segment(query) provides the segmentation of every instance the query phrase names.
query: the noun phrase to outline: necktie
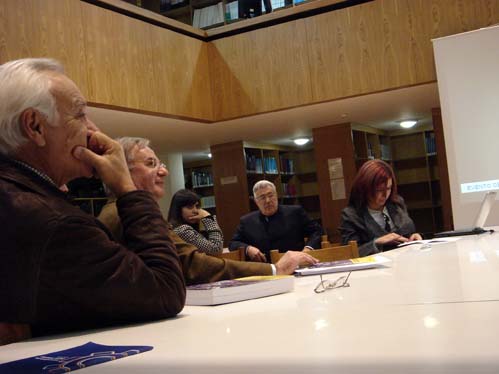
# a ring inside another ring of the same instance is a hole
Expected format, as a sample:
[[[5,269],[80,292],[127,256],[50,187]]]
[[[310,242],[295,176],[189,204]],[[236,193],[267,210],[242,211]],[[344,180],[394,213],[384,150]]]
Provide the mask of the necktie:
[[[385,222],[385,231],[387,232],[391,232],[390,219],[385,213],[383,213],[383,217]]]

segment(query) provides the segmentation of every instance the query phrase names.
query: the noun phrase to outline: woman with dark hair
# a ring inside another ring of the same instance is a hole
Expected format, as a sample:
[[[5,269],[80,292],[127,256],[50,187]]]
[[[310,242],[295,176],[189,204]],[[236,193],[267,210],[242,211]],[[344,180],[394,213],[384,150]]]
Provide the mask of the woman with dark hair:
[[[416,231],[415,226],[408,214],[403,199],[398,195],[395,175],[390,165],[380,160],[370,160],[362,165],[353,181],[348,206],[343,209],[339,228],[342,238],[342,243],[346,244],[352,240],[356,240],[359,246],[359,256],[365,256],[391,249],[404,242],[423,239]]]
[[[172,225],[173,229],[184,241],[197,247],[201,252],[210,253],[221,253],[223,248],[223,235],[215,217],[205,210],[200,208],[200,197],[195,193],[189,190],[183,189],[178,191],[173,195],[168,216],[168,222]]]

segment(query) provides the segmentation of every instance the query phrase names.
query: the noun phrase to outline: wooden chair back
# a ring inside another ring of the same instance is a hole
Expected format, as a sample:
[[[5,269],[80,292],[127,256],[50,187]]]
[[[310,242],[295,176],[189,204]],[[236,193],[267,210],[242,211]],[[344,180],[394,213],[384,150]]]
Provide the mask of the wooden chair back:
[[[307,253],[316,258],[321,262],[326,262],[342,260],[350,259],[359,257],[358,246],[356,241],[350,241],[347,245],[331,246],[331,247],[314,250]],[[275,264],[284,254],[279,252],[278,250],[271,250],[270,254],[271,256],[271,262]]]
[[[237,249],[232,251],[219,253],[220,254],[209,254],[215,257],[239,261],[245,261],[245,248],[239,248]]]
[[[329,239],[327,235],[322,235],[321,238],[321,248],[326,248],[331,246],[331,242],[330,244]]]

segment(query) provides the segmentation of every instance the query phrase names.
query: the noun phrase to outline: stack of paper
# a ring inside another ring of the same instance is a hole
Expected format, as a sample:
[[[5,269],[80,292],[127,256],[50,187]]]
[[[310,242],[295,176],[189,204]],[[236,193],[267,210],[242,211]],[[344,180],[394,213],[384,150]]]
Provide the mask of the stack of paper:
[[[353,259],[329,262],[323,262],[304,268],[295,270],[295,274],[304,276],[307,275],[314,275],[327,273],[344,272],[379,267],[381,267],[392,261],[387,258],[379,255]]]

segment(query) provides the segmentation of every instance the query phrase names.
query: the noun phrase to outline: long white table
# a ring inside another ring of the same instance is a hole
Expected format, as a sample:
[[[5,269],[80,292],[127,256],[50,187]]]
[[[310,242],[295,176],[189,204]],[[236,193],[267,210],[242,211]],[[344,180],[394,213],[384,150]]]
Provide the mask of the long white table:
[[[154,323],[32,340],[0,347],[0,363],[69,348],[91,341],[108,345],[153,345],[153,351],[85,369],[84,373],[334,373],[411,373],[415,372],[452,373],[499,372],[499,233],[461,238],[458,242],[434,245],[428,249],[420,249],[421,245],[413,245],[384,253],[393,261],[385,268],[358,271],[350,274],[350,288],[333,289],[317,295],[313,290],[319,280],[319,276],[296,278],[294,292],[265,298],[212,307],[186,307],[177,318]],[[335,278],[342,274],[327,274],[325,278]]]

